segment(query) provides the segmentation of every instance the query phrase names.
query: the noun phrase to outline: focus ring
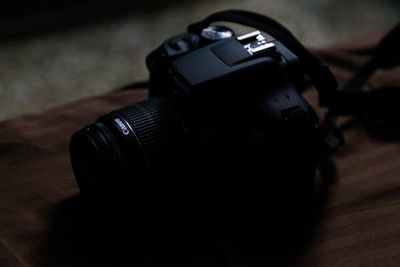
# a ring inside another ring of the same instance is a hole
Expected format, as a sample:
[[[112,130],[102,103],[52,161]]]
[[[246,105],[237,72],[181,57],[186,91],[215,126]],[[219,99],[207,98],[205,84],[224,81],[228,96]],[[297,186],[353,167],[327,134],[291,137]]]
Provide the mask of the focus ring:
[[[95,123],[96,126],[104,133],[107,138],[106,137],[106,141],[111,147],[112,153],[116,156],[118,160],[122,160],[123,159],[122,154],[122,149],[121,147],[114,138],[112,138],[113,136],[109,130],[101,123]]]

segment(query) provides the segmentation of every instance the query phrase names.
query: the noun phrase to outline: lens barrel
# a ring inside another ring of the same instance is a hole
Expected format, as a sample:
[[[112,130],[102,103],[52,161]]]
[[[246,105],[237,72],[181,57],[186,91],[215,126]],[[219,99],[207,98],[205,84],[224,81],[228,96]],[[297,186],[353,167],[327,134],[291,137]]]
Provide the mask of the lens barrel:
[[[174,96],[156,97],[112,112],[98,119],[96,123],[90,125],[73,135],[70,141],[71,162],[79,187],[83,193],[93,193],[98,195],[111,194],[143,194],[157,189],[163,181],[160,181],[159,176],[175,169],[179,161],[178,154],[182,153],[183,136],[182,121],[177,110],[177,105],[178,98]]]

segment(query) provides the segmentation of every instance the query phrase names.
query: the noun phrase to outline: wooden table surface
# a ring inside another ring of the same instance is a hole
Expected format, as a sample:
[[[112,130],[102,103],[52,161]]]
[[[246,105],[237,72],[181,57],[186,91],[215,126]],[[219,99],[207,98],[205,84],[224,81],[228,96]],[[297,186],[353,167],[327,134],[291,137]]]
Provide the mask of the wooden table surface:
[[[150,266],[169,262],[173,259],[193,259],[189,262],[181,261],[182,265],[211,266],[258,266],[281,265],[326,266],[356,266],[360,265],[381,266],[400,266],[400,144],[396,138],[373,134],[365,129],[361,123],[348,118],[342,120],[346,145],[332,156],[332,162],[321,164],[318,177],[318,187],[310,212],[306,213],[307,229],[300,228],[302,241],[298,244],[285,243],[275,256],[267,250],[275,245],[271,244],[244,255],[237,253],[237,248],[228,242],[210,239],[193,257],[188,257],[191,248],[181,251],[167,248],[182,248],[186,245],[174,246],[169,243],[174,232],[167,234],[160,239],[158,244],[152,244],[157,249],[146,250],[146,242],[134,245],[136,236],[129,236],[129,240],[119,244],[124,237],[103,225],[98,217],[94,217],[83,207],[70,165],[68,146],[70,136],[84,125],[93,122],[99,115],[147,97],[147,90],[116,91],[103,96],[89,98],[35,115],[26,115],[0,123],[0,266],[74,266],[121,265],[130,266],[136,264]],[[368,58],[358,52],[375,45],[377,38],[371,39],[316,52],[324,61],[329,63],[341,83],[350,77],[351,73]],[[391,71],[379,72],[370,81],[368,86],[373,88],[388,84],[399,86],[400,68]],[[316,94],[312,90],[305,93],[310,101],[316,104]],[[194,233],[189,239],[195,240],[206,231]],[[297,224],[294,220],[285,224]],[[253,244],[242,244],[243,248]]]

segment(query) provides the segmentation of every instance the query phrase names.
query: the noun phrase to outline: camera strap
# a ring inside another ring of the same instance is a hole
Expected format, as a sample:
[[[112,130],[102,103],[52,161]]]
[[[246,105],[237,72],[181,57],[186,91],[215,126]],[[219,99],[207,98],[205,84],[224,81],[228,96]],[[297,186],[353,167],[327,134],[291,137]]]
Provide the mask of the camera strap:
[[[332,95],[332,99],[330,107],[331,114],[340,115],[358,115],[366,110],[366,108],[370,108],[374,103],[372,98],[379,96],[382,103],[384,100],[387,104],[393,103],[396,97],[399,102],[400,100],[397,92],[400,88],[392,88],[392,90],[385,88],[385,93],[379,92],[383,89],[375,89],[371,92],[363,91],[362,89],[364,85],[375,71],[379,69],[388,69],[400,64],[400,55],[397,50],[400,46],[400,23],[387,34],[384,37],[376,47],[370,51],[372,57],[363,65],[357,70],[351,79]],[[387,98],[386,102],[383,98]],[[382,105],[381,109],[385,109]]]
[[[400,64],[400,54],[397,52],[400,45],[400,22],[387,34],[384,37],[376,47],[369,51],[372,56],[367,62],[358,69],[350,80],[332,95],[332,101],[330,102],[329,109],[324,119],[324,124],[330,124],[335,123],[337,117],[341,115],[348,115],[361,117],[363,121],[370,125],[375,125],[382,129],[389,130],[397,129],[400,122],[398,115],[398,108],[400,105],[400,88],[395,86],[378,88],[368,91],[362,90],[365,84],[376,70],[381,69],[387,69],[392,68]]]
[[[200,34],[201,30],[207,27],[214,22],[221,21],[237,23],[263,31],[277,39],[282,43],[298,57],[306,73],[310,78],[312,83],[319,93],[319,102],[320,106],[329,107],[334,96],[337,90],[338,84],[334,76],[328,67],[322,64],[320,60],[306,49],[294,36],[290,31],[276,21],[266,16],[248,11],[236,10],[228,10],[215,13],[196,23],[189,25],[188,32],[196,34]],[[335,120],[326,120],[319,130],[320,139],[319,150],[321,155],[327,155],[333,152],[344,143],[342,132],[336,127]]]
[[[359,69],[355,74],[344,86],[345,90],[360,90],[363,85],[367,81],[374,71],[380,68],[386,69],[394,67],[400,63],[400,54],[398,53],[398,49],[400,46],[400,23],[390,31],[384,37],[377,46],[372,52],[372,58]]]
[[[306,73],[319,93],[319,102],[320,106],[329,108],[322,127],[327,135],[324,136],[332,138],[337,145],[330,145],[332,152],[343,143],[343,137],[340,130],[336,126],[336,117],[340,115],[355,115],[375,113],[387,121],[394,120],[393,117],[398,121],[396,114],[397,108],[400,104],[400,92],[399,88],[384,88],[370,92],[362,91],[363,86],[377,69],[381,68],[385,69],[394,67],[400,63],[400,55],[397,50],[400,46],[400,24],[390,31],[372,51],[372,58],[358,70],[350,80],[339,90],[337,90],[338,85],[334,76],[328,67],[322,64],[320,60],[306,49],[294,36],[290,31],[276,21],[266,16],[252,12],[239,10],[227,10],[215,13],[196,23],[192,24],[188,27],[188,32],[198,34],[212,23],[219,21],[232,22],[255,28],[270,34],[281,42],[294,53],[297,55]]]
[[[188,32],[198,34],[212,23],[219,21],[232,22],[255,28],[270,34],[281,42],[294,53],[299,57],[300,61],[304,68],[305,72],[310,78],[313,84],[319,93],[319,101],[321,106],[329,106],[333,94],[338,86],[336,79],[328,67],[322,64],[320,60],[306,49],[294,36],[290,31],[276,21],[266,16],[248,11],[236,10],[227,10],[225,11],[217,12],[196,23],[189,25]]]

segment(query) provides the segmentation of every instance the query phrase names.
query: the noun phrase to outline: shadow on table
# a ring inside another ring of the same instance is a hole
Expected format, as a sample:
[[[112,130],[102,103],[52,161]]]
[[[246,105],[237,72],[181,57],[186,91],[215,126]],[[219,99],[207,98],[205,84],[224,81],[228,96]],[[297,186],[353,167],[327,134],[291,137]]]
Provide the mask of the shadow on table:
[[[297,258],[305,251],[313,236],[313,232],[318,222],[329,194],[329,186],[335,180],[335,167],[330,160],[320,161],[320,174],[324,179],[318,183],[309,208],[284,212],[279,207],[252,213],[240,208],[226,212],[222,212],[216,208],[205,211],[191,210],[179,210],[149,214],[144,217],[131,216],[129,208],[124,210],[120,208],[114,210],[95,208],[81,196],[72,197],[61,203],[57,210],[45,244],[40,250],[44,266],[77,266],[166,265],[171,264],[215,266],[232,266],[253,264],[286,265],[295,263]]]

